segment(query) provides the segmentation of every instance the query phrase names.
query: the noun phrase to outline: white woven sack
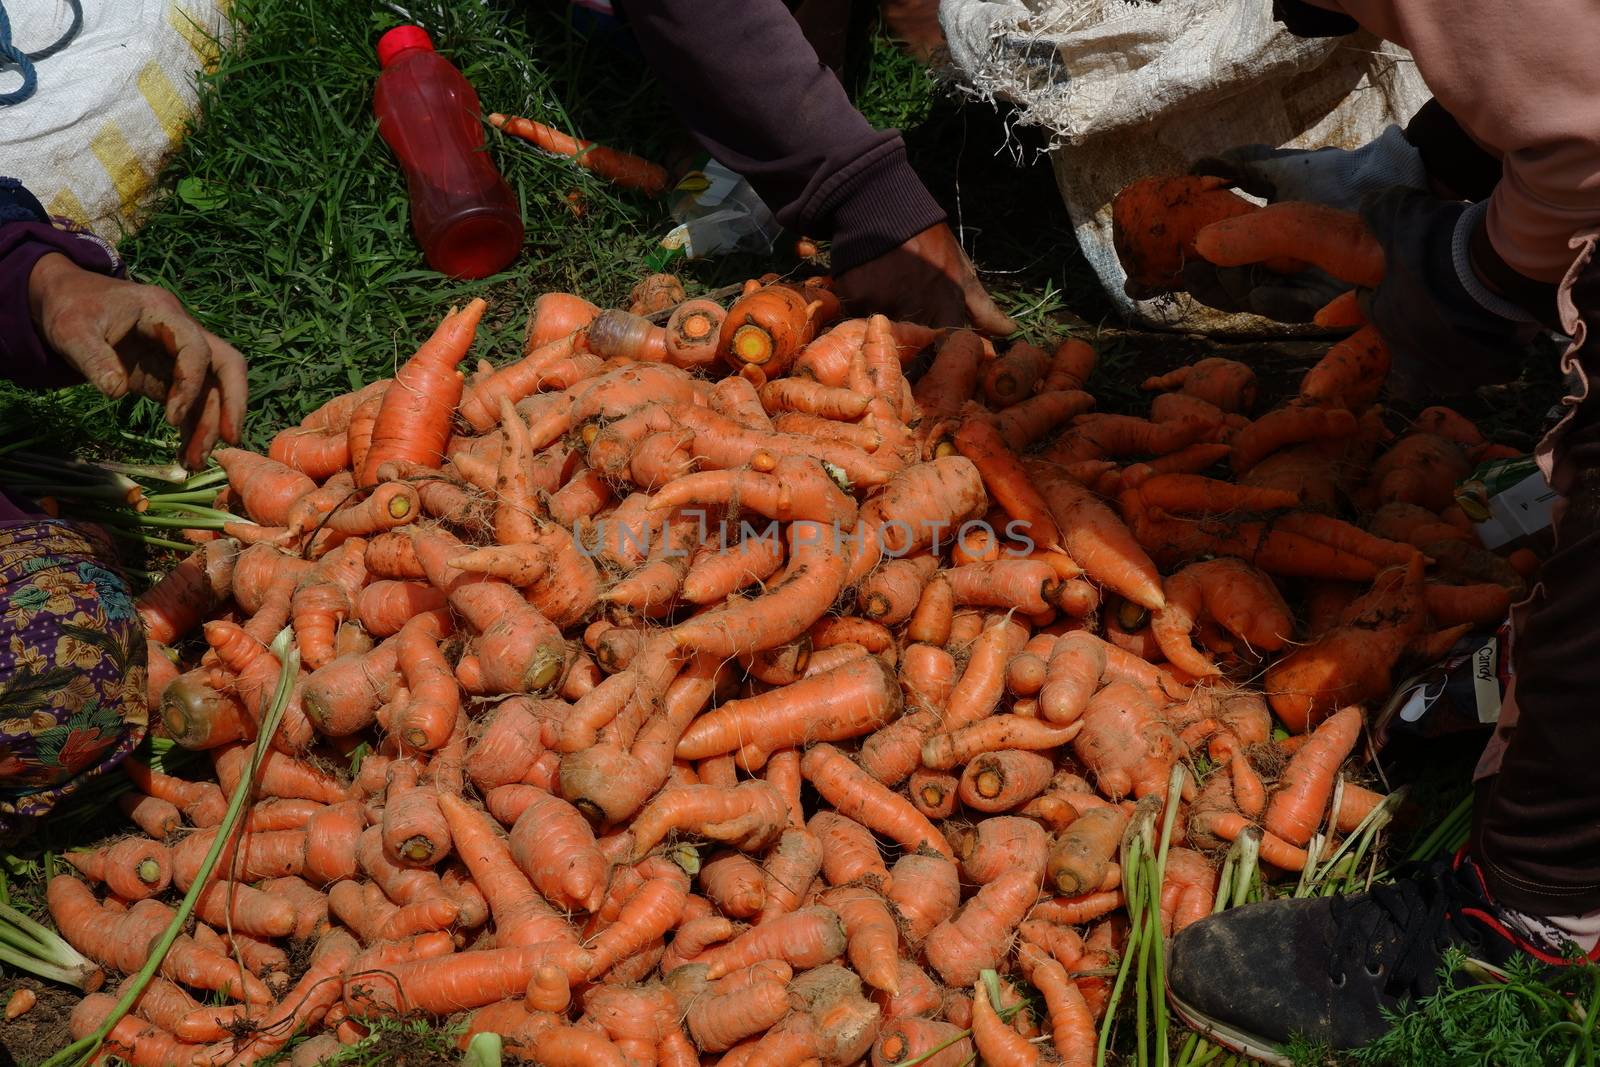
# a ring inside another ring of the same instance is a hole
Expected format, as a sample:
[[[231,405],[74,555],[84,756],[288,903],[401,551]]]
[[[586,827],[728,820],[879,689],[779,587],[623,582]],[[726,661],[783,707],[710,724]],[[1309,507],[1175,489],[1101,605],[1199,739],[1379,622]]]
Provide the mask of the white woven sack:
[[[1374,138],[1389,124],[1405,122],[1429,97],[1407,52],[1368,37],[1309,40],[1296,39],[1271,19],[1270,0],[1167,0],[1142,4],[1122,0],[941,0],[941,14],[957,78],[979,97],[1016,103],[1021,121],[1050,131],[1055,174],[1085,255],[1124,317],[1148,327],[1225,334],[1282,334],[1284,327],[1250,315],[1227,315],[1205,308],[1182,295],[1135,302],[1123,295],[1124,274],[1112,246],[1110,202],[1120,188],[1144,176],[1185,173],[1194,161],[1238,144],[1267,143],[1285,147],[1358,146]]]
[[[52,214],[72,218],[113,243],[136,227],[164,158],[179,144],[196,110],[196,73],[214,61],[230,27],[219,0],[82,0],[83,26],[78,36],[62,51],[36,64],[37,91],[21,104],[0,108],[0,174],[21,179]],[[72,9],[62,0],[5,0],[16,46],[25,52],[39,51],[58,39],[72,23]],[[6,90],[17,84],[15,72],[0,77]]]

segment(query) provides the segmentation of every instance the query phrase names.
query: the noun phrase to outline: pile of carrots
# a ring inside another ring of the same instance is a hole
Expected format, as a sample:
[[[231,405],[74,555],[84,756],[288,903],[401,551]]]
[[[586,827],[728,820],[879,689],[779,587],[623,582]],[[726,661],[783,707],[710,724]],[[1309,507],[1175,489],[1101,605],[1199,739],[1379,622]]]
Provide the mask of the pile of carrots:
[[[1104,1052],[1097,1027],[1130,932],[1121,859],[1137,803],[1167,805],[1160,877],[1129,876],[1167,934],[1214,910],[1220,850],[1244,837],[1276,871],[1305,869],[1308,845],[1352,832],[1383,798],[1339,774],[1361,739],[1361,705],[1384,696],[1395,668],[1501,616],[1521,576],[1477,547],[1449,493],[1474,457],[1495,453],[1459,415],[1434,408],[1393,441],[1374,402],[1384,376],[1382,345],[1365,329],[1334,346],[1289,404],[1259,413],[1250,368],[1211,358],[1149,382],[1150,418],[1094,413],[1092,347],[1069,339],[1052,352],[873,318],[844,321],[827,283],[753,282],[727,310],[657,277],[627,312],[552,293],[535,302],[521,358],[461,373],[484,302],[453,311],[396,375],[331,401],[273,439],[268,456],[223,449],[229,522],[140,600],[160,732],[210,757],[215,777],[174,778],[132,761],[125,810],[145,833],[83,855],[48,887],[51,914],[68,942],[112,972],[137,972],[214,843],[228,800],[257,760],[249,807],[156,977],[108,1041],[131,1064],[252,1063],[308,1032],[294,1062],[314,1063],[385,1015],[455,1016],[545,1066],[723,1064],[1093,1063]],[[94,1032],[117,999],[97,992],[73,1013],[74,1037]],[[264,755],[254,747],[266,716],[282,714]]]

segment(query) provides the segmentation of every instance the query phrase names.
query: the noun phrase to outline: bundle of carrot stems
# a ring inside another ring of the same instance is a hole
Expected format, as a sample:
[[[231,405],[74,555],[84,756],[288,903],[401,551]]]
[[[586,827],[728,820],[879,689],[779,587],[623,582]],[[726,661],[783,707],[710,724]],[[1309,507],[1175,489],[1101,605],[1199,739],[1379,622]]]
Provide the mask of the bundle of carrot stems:
[[[171,501],[192,554],[141,597],[155,730],[211,766],[168,774],[132,760],[124,809],[143,832],[68,859],[79,869],[47,886],[54,924],[78,953],[144,984],[87,996],[73,1013],[74,1057],[106,1048],[133,1064],[250,1063],[295,1045],[293,1063],[315,1063],[392,1015],[452,1019],[543,1065],[1068,1063],[1213,1063],[1220,1051],[1167,1023],[1164,941],[1219,908],[1270,895],[1363,889],[1379,868],[1380,833],[1401,803],[1361,785],[1362,709],[1387,696],[1397,669],[1442,655],[1467,629],[1499,621],[1527,563],[1482,550],[1450,497],[1457,477],[1495,448],[1456,412],[1430,408],[1396,436],[1376,403],[1388,362],[1374,333],[1359,327],[1308,372],[1298,396],[1262,412],[1250,367],[1211,357],[1149,382],[1149,418],[1094,412],[1095,349],[1070,337],[1052,350],[873,318],[845,320],[827,281],[755,280],[726,308],[654,276],[623,311],[552,293],[534,302],[522,353],[465,369],[483,300],[452,312],[395,376],[333,399],[275,437],[267,455],[224,448],[216,499]]]

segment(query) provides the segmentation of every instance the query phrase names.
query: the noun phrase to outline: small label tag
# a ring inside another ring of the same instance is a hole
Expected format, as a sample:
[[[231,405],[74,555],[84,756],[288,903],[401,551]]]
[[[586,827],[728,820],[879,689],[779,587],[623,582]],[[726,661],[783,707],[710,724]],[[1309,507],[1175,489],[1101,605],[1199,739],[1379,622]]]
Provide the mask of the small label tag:
[[[1491,638],[1473,653],[1472,661],[1474,690],[1479,723],[1492,724],[1498,721],[1502,705],[1502,697],[1498,669],[1498,644],[1496,638]]]

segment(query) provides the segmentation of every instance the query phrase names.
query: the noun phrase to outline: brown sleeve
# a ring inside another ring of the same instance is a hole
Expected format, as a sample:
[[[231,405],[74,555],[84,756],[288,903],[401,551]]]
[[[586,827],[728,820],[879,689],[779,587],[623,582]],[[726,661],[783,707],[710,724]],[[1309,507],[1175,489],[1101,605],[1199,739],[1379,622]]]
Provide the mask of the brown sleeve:
[[[910,166],[898,131],[875,131],[850,102],[840,82],[820,60],[782,0],[626,0],[618,5],[680,118],[714,157],[746,178],[784,226],[793,231],[832,239],[833,270],[838,273],[877,257],[946,217]]]

